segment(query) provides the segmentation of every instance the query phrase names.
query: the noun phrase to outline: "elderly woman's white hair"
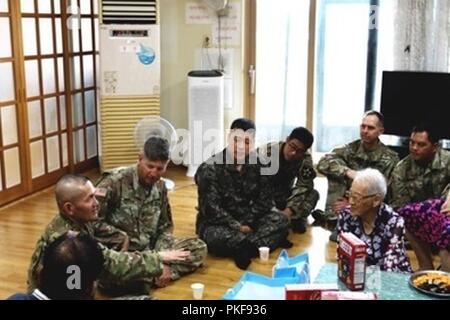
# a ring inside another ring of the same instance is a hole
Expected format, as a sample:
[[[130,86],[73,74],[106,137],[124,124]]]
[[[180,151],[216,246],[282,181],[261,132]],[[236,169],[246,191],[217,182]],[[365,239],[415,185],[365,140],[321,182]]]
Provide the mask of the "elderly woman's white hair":
[[[372,195],[377,194],[381,196],[384,200],[387,192],[387,186],[386,179],[380,171],[371,168],[367,168],[357,172],[357,174],[354,181],[358,181],[364,183],[367,187],[367,191],[368,195]]]

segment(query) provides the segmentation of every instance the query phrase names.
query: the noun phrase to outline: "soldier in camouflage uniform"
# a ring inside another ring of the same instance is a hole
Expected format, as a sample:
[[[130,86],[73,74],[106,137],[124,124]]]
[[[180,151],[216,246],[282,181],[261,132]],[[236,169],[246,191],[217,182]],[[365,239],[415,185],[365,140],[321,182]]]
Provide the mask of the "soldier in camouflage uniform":
[[[327,177],[328,185],[328,191],[325,210],[324,219],[337,219],[336,213],[348,206],[348,200],[345,195],[349,189],[357,170],[368,168],[378,169],[388,180],[395,166],[399,160],[397,153],[386,146],[379,140],[379,136],[384,133],[384,118],[382,114],[376,111],[369,111],[364,114],[360,128],[360,139],[340,147],[336,148],[321,158],[317,166],[317,170]],[[330,237],[331,241],[336,241],[337,237],[336,231]]]
[[[258,149],[259,156],[265,156],[273,162],[276,162],[277,172],[269,177],[272,185],[273,194],[277,209],[282,211],[290,220],[293,232],[305,233],[306,229],[306,219],[315,207],[319,199],[319,195],[318,191],[314,189],[314,179],[316,175],[313,165],[311,154],[307,151],[311,146],[314,140],[313,136],[310,131],[302,127],[298,127],[293,130],[285,142],[270,143],[265,146]]]
[[[424,270],[433,268],[433,261],[430,245],[437,245],[424,240],[423,234],[428,233],[431,238],[437,238],[441,232],[443,238],[448,232],[442,224],[445,215],[444,210],[434,212],[431,208],[431,203],[443,203],[450,190],[450,152],[440,148],[438,144],[439,138],[431,125],[422,124],[413,128],[410,138],[409,148],[410,154],[397,164],[393,172],[389,184],[391,195],[390,203],[405,219],[407,230],[407,236],[417,256],[420,269]],[[440,253],[443,265],[450,266],[449,248],[441,248]],[[447,256],[444,260],[443,255]]]
[[[287,239],[289,222],[286,216],[277,211],[272,211],[274,204],[268,177],[261,174],[262,166],[256,153],[251,151],[254,139],[254,123],[247,119],[236,119],[231,126],[231,131],[228,137],[229,143],[228,147],[203,163],[196,172],[195,179],[198,189],[198,212],[196,224],[197,234],[207,243],[209,252],[221,256],[229,256],[233,257],[237,266],[242,269],[246,269],[258,252],[257,247],[266,246],[272,250],[280,246],[287,247],[293,246]]]
[[[435,134],[432,128],[424,124],[414,128],[411,134],[409,148],[411,153],[397,164],[393,172],[389,184],[391,195],[390,203],[392,207],[398,208],[408,203],[421,201],[443,197],[447,194],[443,193],[450,184],[450,152],[446,150],[441,149],[438,144],[438,138]]]
[[[169,157],[169,145],[166,140],[156,137],[151,137],[146,142],[142,153],[140,153],[137,165],[118,169],[104,175],[96,185],[105,197],[99,197],[100,205],[99,219],[96,223],[96,228],[104,230],[109,228],[110,233],[104,232],[100,241],[107,246],[112,246],[117,242],[116,237],[118,233],[123,232],[129,237],[129,251],[181,249],[191,253],[186,260],[163,264],[163,274],[155,280],[153,284],[159,287],[166,286],[171,280],[175,280],[185,274],[193,272],[202,265],[207,253],[206,244],[196,237],[186,238],[174,238],[173,233],[173,222],[165,184],[160,178],[166,169]],[[142,290],[149,290],[153,282],[142,283]]]
[[[54,240],[69,231],[73,231],[91,236],[96,237],[92,223],[96,220],[99,207],[95,195],[96,190],[91,182],[86,178],[80,176],[66,175],[59,180],[55,188],[56,198],[60,212],[48,225],[38,241],[31,260],[28,275],[28,292],[31,293],[37,286],[39,273],[42,268],[42,261],[45,250]],[[131,282],[160,275],[163,269],[163,262],[186,258],[186,253],[181,251],[168,251],[162,252],[146,251],[129,253],[116,251],[99,244],[104,257],[103,271],[100,276],[100,284],[113,284],[117,286],[123,286]],[[116,245],[123,244],[125,236],[117,235]]]

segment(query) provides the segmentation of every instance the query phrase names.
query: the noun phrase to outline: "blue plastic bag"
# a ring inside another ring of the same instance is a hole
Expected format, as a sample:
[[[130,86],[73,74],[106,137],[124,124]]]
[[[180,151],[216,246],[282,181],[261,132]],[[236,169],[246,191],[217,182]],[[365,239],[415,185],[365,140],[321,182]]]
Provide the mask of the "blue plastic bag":
[[[297,278],[272,278],[250,272],[246,272],[235,286],[227,291],[225,295],[221,298],[225,300],[285,300],[285,284],[293,284],[297,283]]]
[[[280,278],[293,277],[297,279],[297,283],[310,283],[309,258],[309,254],[307,253],[300,254],[293,257],[289,257],[287,250],[282,250],[275,265],[273,269],[273,278]]]

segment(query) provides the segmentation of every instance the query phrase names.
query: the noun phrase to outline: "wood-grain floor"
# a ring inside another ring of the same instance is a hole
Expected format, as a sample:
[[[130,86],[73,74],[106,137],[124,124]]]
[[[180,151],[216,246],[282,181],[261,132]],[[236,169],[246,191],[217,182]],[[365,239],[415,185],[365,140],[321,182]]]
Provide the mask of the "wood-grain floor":
[[[36,241],[47,224],[57,212],[52,187],[37,194],[0,209],[0,299],[4,299],[16,292],[24,292],[26,287],[26,274],[28,266]],[[192,299],[190,285],[195,282],[201,282],[205,284],[204,299],[220,299],[229,288],[233,287],[244,272],[236,267],[231,259],[208,256],[203,268],[172,283],[166,288],[157,289],[154,294],[158,299]],[[197,193],[195,185],[191,178],[186,177],[184,168],[175,167],[168,170],[166,177],[172,179],[176,182],[175,189],[169,193],[175,226],[175,236],[189,236],[194,234],[197,199]],[[336,245],[327,241],[330,232],[318,227],[309,227],[305,234],[292,234],[290,239],[295,246],[288,251],[292,255],[309,251],[312,276],[316,274],[324,262],[336,261]],[[271,276],[273,266],[280,250],[271,253],[269,263],[261,263],[258,259],[254,259],[248,270]],[[93,171],[86,174],[92,178],[100,176],[98,172]],[[409,252],[414,267],[418,265],[413,253]]]

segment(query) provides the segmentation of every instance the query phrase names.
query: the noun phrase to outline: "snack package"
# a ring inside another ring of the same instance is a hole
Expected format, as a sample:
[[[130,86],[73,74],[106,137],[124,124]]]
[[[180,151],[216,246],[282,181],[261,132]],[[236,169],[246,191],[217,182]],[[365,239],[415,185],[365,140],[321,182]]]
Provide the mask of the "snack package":
[[[377,294],[373,293],[356,292],[344,291],[323,291],[321,294],[321,300],[378,300],[378,298]]]
[[[365,279],[366,253],[367,248],[366,244],[352,233],[341,233],[339,236],[339,242],[337,251],[338,255],[338,278],[351,290],[364,290]]]
[[[321,300],[321,293],[325,291],[329,292],[330,291],[338,291],[338,284],[289,284],[285,286],[286,300]]]

